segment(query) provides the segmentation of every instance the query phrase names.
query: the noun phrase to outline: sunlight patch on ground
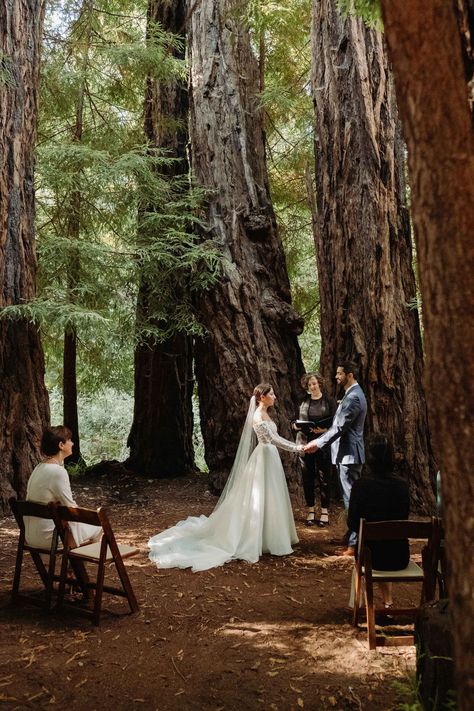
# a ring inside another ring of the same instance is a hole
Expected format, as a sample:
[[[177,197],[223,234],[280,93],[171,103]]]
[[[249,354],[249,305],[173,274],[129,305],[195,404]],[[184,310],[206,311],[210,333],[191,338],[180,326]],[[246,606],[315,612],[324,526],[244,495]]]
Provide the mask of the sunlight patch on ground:
[[[18,539],[19,534],[19,530],[18,527],[14,527],[10,528],[9,527],[5,527],[5,525],[2,525],[2,535],[4,535],[10,538]]]
[[[256,650],[269,652],[269,647],[274,650],[274,654],[284,658],[285,663],[293,664],[306,661],[311,666],[312,659],[317,660],[318,670],[333,674],[335,670],[346,675],[353,675],[355,680],[362,675],[371,675],[382,673],[389,673],[400,676],[414,669],[415,661],[415,647],[411,645],[400,647],[386,647],[373,651],[369,651],[365,629],[356,629],[348,625],[311,625],[292,622],[274,624],[266,622],[231,621],[216,630],[216,634],[227,636],[234,642],[240,641],[242,645],[249,643]],[[284,662],[280,659],[273,662],[280,665]]]

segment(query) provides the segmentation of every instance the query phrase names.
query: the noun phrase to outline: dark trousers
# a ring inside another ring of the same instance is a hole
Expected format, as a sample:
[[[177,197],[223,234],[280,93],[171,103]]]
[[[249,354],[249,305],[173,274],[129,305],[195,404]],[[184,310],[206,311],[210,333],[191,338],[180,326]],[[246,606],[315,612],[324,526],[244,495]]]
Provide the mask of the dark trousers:
[[[328,508],[330,503],[330,487],[331,465],[330,457],[325,453],[319,450],[314,453],[306,454],[304,458],[300,458],[302,466],[302,477],[305,500],[308,507],[313,507],[315,503],[315,486],[317,481],[320,490],[321,504],[321,508]]]

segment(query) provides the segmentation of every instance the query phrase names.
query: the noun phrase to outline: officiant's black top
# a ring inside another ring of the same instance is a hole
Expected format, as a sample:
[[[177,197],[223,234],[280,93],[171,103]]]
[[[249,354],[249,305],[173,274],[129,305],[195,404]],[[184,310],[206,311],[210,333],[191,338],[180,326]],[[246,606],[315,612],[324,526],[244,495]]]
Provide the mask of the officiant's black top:
[[[310,395],[305,397],[300,406],[299,414],[300,419],[318,422],[318,420],[325,420],[333,416],[337,408],[335,399],[328,395],[323,394],[321,398],[317,399],[312,399]],[[321,435],[309,432],[306,438],[308,442],[316,438]],[[327,429],[328,423],[323,426]]]
[[[353,483],[350,498],[348,514],[348,528],[353,531],[359,532],[360,519],[364,518],[369,522],[409,519],[409,491],[405,481],[392,475],[378,478],[363,477]],[[370,541],[373,569],[384,570],[400,570],[408,566],[409,556],[409,541],[405,540],[377,541]]]

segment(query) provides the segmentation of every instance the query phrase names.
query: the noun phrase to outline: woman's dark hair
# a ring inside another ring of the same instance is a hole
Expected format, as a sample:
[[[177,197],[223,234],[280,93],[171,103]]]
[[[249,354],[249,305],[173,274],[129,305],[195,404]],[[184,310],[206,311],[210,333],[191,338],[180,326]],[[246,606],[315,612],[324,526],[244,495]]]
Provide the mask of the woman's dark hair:
[[[394,453],[392,444],[388,437],[382,433],[372,433],[367,440],[367,463],[372,473],[377,476],[388,476],[393,473],[394,463]]]
[[[307,391],[308,387],[309,380],[314,377],[318,382],[320,389],[323,394],[326,394],[327,390],[327,384],[325,380],[319,371],[315,371],[313,372],[309,372],[304,374],[301,379],[300,383],[303,389]]]
[[[272,389],[272,385],[265,383],[260,383],[254,388],[253,395],[255,398],[257,406],[260,402],[262,397],[268,394]]]
[[[72,438],[72,433],[70,429],[64,426],[56,426],[54,427],[49,427],[43,431],[41,442],[41,450],[43,454],[50,457],[56,455],[59,451],[59,446],[60,442],[64,443],[68,440]]]

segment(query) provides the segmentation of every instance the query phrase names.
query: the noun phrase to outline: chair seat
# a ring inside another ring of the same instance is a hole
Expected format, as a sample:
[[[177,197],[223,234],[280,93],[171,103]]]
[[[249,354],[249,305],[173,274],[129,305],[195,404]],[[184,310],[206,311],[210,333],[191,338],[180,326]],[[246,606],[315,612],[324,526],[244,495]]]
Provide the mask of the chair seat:
[[[51,548],[45,548],[40,546],[36,546],[25,543],[24,546],[24,550],[32,551],[49,555],[51,554]],[[55,552],[58,554],[62,554],[63,550],[62,546],[58,546]]]
[[[381,578],[390,578],[394,579],[405,578],[416,578],[423,579],[423,570],[418,564],[411,560],[410,559],[408,566],[401,570],[382,570],[372,569],[372,576],[374,579]]]
[[[69,555],[87,560],[98,562],[100,557],[101,542],[97,542],[75,548],[69,551]],[[121,557],[124,558],[134,555],[139,552],[138,548],[124,544],[117,544]],[[109,546],[107,546],[106,559],[108,561],[113,559]]]

